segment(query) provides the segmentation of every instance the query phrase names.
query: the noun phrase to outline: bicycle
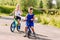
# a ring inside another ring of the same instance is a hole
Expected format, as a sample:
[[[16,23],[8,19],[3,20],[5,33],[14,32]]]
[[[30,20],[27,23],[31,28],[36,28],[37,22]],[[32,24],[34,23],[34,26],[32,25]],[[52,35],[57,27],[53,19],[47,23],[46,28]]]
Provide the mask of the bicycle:
[[[15,32],[14,31],[16,27],[18,32],[19,32],[20,27],[18,27],[18,23],[16,19],[14,17],[14,21],[11,23],[10,30],[11,32]]]
[[[32,32],[30,28],[32,27],[29,25],[31,20],[28,20],[28,24],[27,31],[26,35],[23,37],[28,37],[29,39],[31,35],[32,33]],[[36,37],[35,34],[34,37]],[[24,21],[26,21],[25,19]]]

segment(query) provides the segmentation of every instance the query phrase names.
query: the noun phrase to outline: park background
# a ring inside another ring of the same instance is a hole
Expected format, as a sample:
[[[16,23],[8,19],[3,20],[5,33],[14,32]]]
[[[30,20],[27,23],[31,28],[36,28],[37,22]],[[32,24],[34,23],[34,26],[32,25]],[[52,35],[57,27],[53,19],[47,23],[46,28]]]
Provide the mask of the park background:
[[[34,13],[36,18],[38,18],[38,23],[46,25],[51,25],[55,27],[60,28],[60,0],[0,0],[0,16],[4,16],[2,15],[7,16],[13,16],[9,14],[15,9],[15,8],[18,3],[20,4],[20,7],[23,12],[23,15],[21,16],[26,16],[26,15],[28,12],[28,7],[32,6],[34,9],[33,8],[34,12],[32,13]]]

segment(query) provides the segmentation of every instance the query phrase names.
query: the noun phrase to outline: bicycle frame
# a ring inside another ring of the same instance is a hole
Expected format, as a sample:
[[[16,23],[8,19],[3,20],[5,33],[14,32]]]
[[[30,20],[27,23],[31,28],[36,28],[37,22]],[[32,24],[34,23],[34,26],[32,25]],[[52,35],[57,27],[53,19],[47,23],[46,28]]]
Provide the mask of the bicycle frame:
[[[14,20],[16,27],[18,24],[17,20],[15,18]]]

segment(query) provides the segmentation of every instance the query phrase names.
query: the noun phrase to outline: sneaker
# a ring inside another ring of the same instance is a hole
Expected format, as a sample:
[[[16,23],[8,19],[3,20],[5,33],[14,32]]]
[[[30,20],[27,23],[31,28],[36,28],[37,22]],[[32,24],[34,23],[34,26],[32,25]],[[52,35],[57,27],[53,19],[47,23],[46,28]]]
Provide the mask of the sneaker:
[[[36,36],[34,31],[33,36],[34,38]]]
[[[27,31],[24,36],[25,37],[27,37]]]
[[[19,32],[20,32],[20,30],[16,30]]]
[[[27,37],[25,34],[24,37]]]

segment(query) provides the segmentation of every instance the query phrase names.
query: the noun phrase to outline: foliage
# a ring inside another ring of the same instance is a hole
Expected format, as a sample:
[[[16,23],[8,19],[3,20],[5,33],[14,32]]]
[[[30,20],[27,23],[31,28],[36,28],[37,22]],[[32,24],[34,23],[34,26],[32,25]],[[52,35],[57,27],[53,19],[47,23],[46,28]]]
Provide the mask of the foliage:
[[[31,7],[36,7],[37,3],[37,0],[21,0],[21,5],[25,11],[26,11],[28,7],[33,6]]]
[[[50,10],[51,9],[53,5],[52,4],[52,0],[48,0],[47,6]]]
[[[43,8],[43,1],[41,0],[40,3],[40,8]]]
[[[46,14],[42,14],[41,16],[41,13],[38,17],[38,22],[40,22],[40,23],[49,25],[56,26],[58,28],[60,28],[60,15],[52,15],[48,14],[50,15]]]
[[[3,13],[7,13],[7,14],[11,13],[14,9],[16,7],[8,6],[0,6],[0,12]]]
[[[56,0],[57,4],[57,9],[59,9],[60,7],[60,0]]]

